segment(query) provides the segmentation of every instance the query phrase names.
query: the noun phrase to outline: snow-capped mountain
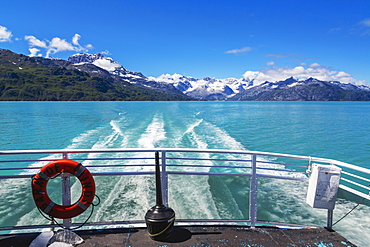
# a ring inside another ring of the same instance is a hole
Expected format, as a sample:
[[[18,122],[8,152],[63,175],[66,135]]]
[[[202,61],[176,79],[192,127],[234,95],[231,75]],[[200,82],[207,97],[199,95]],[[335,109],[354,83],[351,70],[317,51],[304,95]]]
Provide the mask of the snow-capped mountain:
[[[351,84],[346,84],[334,81],[321,81],[313,78],[303,79],[296,79],[292,77],[283,81],[269,82],[268,81],[256,85],[253,79],[239,78],[233,78],[219,79],[207,77],[200,79],[195,78],[178,74],[164,74],[158,77],[146,77],[142,73],[129,71],[112,59],[101,54],[95,54],[79,53],[70,57],[68,61],[75,65],[92,64],[101,68],[129,83],[163,92],[169,94],[184,94],[195,99],[206,100],[370,100],[370,87],[362,85],[358,86]]]
[[[216,100],[224,100],[233,96],[253,86],[253,82],[242,78],[240,79],[233,78],[219,79],[207,77],[206,78],[198,79],[188,76],[184,76],[177,74],[169,75],[171,74],[164,74],[158,77],[148,77],[148,79],[158,82],[164,82],[172,85],[179,90],[185,94],[192,97],[197,99]]]
[[[370,87],[362,85],[363,86],[358,86],[351,84],[346,84],[335,81],[323,81],[312,78],[298,80],[292,77],[291,77],[283,81],[271,82],[267,81],[259,85],[255,86],[236,95],[229,100],[241,101],[245,100],[274,101],[370,101]]]
[[[172,75],[166,74],[155,78],[151,77],[148,79],[160,82],[165,82],[171,84],[185,94],[196,99],[209,100],[270,100],[274,101],[279,100],[283,101],[287,100],[306,101],[318,100],[322,101],[329,100],[370,100],[370,86],[347,84],[336,81],[321,81],[314,78],[302,79],[289,78],[283,81],[269,82],[268,81],[256,85],[253,80],[232,78],[222,79],[209,78],[197,79],[190,77],[177,74]]]
[[[78,53],[78,54],[73,55],[68,58],[68,61],[76,65],[88,64],[92,64],[96,65],[96,66],[106,70],[113,74],[121,77],[127,79],[132,79],[131,82],[134,83],[136,82],[135,79],[142,79],[146,80],[145,76],[138,72],[133,72],[126,69],[121,65],[113,60],[112,58],[99,54]]]

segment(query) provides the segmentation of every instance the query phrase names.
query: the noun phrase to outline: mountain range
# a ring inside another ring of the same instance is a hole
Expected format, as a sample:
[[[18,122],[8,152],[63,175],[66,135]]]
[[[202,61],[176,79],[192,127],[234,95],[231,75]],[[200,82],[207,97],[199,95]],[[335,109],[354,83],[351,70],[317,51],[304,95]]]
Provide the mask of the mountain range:
[[[272,101],[370,101],[370,87],[343,83],[335,81],[321,81],[314,78],[298,79],[291,77],[283,81],[267,82],[257,84],[252,80],[241,78],[233,78],[219,79],[207,77],[199,79],[178,74],[164,74],[158,77],[146,77],[141,73],[128,70],[111,58],[100,54],[93,54],[81,53],[70,56],[67,60],[30,57],[14,53],[8,50],[0,49],[0,100],[189,100]]]
[[[4,49],[0,49],[0,100],[3,101],[153,101],[193,100],[193,98],[185,95],[172,86],[168,86],[164,89],[160,87],[147,87],[143,85],[136,85],[132,80],[128,80],[123,77],[111,73],[112,71],[104,69],[91,63],[86,63],[74,64],[66,60],[37,57],[31,57],[15,53]]]
[[[172,86],[186,95],[199,100],[223,100],[240,101],[244,100],[255,101],[339,101],[366,101],[370,100],[370,87],[361,85],[346,84],[335,81],[321,81],[314,78],[300,79],[300,80],[290,77],[283,81],[269,82],[267,81],[261,84],[255,84],[254,80],[239,78],[233,78],[219,79],[207,77],[200,79],[195,78],[178,74],[164,74],[158,77],[146,77],[141,73],[129,71],[112,59],[99,54],[92,55],[84,53],[72,55],[68,60],[74,64],[91,63],[109,71],[113,74],[121,77],[131,83],[149,87],[156,87],[167,88],[167,86]]]

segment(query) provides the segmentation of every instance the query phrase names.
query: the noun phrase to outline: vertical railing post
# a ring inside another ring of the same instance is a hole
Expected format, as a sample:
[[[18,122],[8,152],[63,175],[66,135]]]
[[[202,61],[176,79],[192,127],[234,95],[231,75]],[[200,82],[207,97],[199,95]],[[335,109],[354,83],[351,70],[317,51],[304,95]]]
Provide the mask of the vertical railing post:
[[[253,153],[252,158],[252,175],[250,180],[250,184],[249,209],[249,215],[250,223],[251,228],[254,228],[257,221],[257,201],[258,189],[257,170],[257,155]]]
[[[162,167],[161,176],[162,189],[163,203],[166,206],[168,206],[168,175],[166,169],[166,151],[162,151],[161,154]]]
[[[71,192],[70,179],[70,175],[67,173],[63,173],[61,177],[62,181],[62,205],[71,205]],[[72,221],[71,219],[63,219],[63,226],[68,229],[71,227]],[[63,153],[63,159],[68,159],[68,153]]]
[[[333,209],[328,209],[327,220],[327,228],[328,230],[332,230],[333,222]]]

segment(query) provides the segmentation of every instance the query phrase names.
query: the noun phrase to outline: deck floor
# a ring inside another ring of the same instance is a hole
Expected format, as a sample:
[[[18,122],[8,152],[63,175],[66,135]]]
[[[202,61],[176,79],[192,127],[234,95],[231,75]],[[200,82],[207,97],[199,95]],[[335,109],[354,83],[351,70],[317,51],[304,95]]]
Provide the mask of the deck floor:
[[[284,229],[265,227],[259,227],[252,229],[248,227],[220,226],[194,226],[190,227],[175,227],[171,236],[165,241],[155,241],[150,238],[145,228],[96,230],[90,231],[74,231],[85,240],[82,244],[76,245],[79,247],[113,247],[117,246],[132,247],[178,247],[176,246],[197,247],[237,246],[246,247],[294,247],[312,247],[316,246],[321,247],[334,247],[338,246],[343,247],[355,246],[336,232],[329,231],[324,228],[290,229]],[[33,240],[38,236],[38,232],[19,235],[4,235],[0,236],[0,247],[28,247]]]

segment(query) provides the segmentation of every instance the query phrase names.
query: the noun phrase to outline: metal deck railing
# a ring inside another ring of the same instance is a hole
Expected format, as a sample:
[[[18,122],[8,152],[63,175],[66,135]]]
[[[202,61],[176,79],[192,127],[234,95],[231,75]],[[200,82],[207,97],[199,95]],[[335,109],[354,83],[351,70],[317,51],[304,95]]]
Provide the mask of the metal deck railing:
[[[249,218],[240,220],[199,219],[195,220],[177,219],[177,224],[204,223],[242,223],[254,227],[259,224],[266,224],[292,226],[298,226],[293,224],[261,221],[257,219],[258,189],[258,180],[262,178],[291,180],[307,182],[308,178],[306,172],[313,163],[336,165],[342,168],[342,174],[340,186],[340,195],[353,200],[370,199],[369,192],[370,170],[332,159],[264,152],[237,150],[166,148],[140,149],[134,148],[126,149],[73,149],[51,150],[30,150],[0,151],[0,179],[8,179],[31,178],[43,166],[52,161],[62,159],[70,159],[81,162],[88,168],[94,177],[101,176],[153,175],[154,175],[154,152],[160,152],[162,192],[164,205],[168,205],[168,178],[172,175],[227,176],[245,176],[250,178],[249,193],[249,212]],[[127,221],[87,222],[85,226],[123,225],[144,224],[143,220]],[[62,205],[69,205],[71,200],[70,195],[70,186],[69,174],[63,174],[62,179],[63,190],[69,193],[62,193]],[[0,231],[48,228],[52,226],[57,227],[57,225],[29,225],[27,226],[0,226]],[[62,223],[67,228],[80,224],[66,218]],[[332,228],[332,210],[328,210],[327,227]],[[99,165],[92,164],[99,161]]]

